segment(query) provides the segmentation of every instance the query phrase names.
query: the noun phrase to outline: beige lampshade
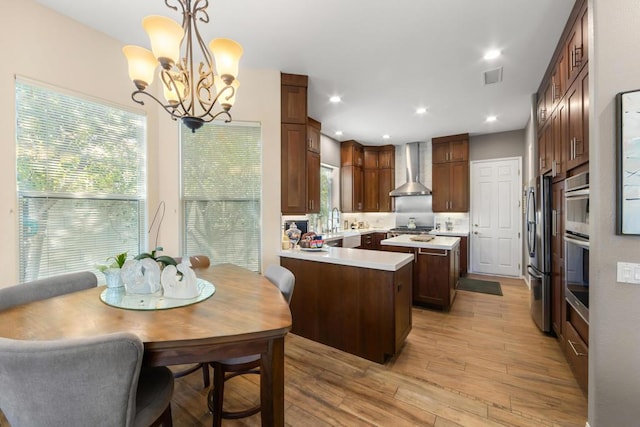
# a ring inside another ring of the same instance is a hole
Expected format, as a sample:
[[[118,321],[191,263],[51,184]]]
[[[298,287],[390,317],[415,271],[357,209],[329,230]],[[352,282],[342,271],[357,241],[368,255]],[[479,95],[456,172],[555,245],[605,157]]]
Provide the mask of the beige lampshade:
[[[153,82],[156,66],[157,68],[158,63],[152,52],[139,46],[127,45],[122,50],[128,62],[128,68],[129,76],[139,89],[144,89]]]
[[[185,85],[181,82],[177,80],[174,80],[178,93],[171,83],[168,88],[167,85],[163,84],[163,91],[165,99],[170,103],[168,104],[175,105],[180,101],[180,97],[184,102],[185,96]]]
[[[153,54],[165,69],[169,69],[171,66],[179,61],[180,53],[180,46],[184,35],[184,31],[181,25],[170,19],[162,16],[153,15],[143,19],[142,24],[150,39]]]
[[[213,55],[217,74],[220,76],[232,76],[233,78],[237,78],[239,61],[243,51],[242,46],[236,42],[232,40],[224,38],[219,38],[211,41],[209,45],[211,51]]]

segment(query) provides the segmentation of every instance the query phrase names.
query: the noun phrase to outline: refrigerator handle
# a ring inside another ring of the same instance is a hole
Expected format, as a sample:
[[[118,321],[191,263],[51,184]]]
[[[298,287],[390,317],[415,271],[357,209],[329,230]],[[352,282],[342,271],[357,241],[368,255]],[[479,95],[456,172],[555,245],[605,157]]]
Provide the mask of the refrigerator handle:
[[[536,273],[530,265],[528,265],[527,268],[528,273],[532,276],[537,279],[543,279],[543,275]]]

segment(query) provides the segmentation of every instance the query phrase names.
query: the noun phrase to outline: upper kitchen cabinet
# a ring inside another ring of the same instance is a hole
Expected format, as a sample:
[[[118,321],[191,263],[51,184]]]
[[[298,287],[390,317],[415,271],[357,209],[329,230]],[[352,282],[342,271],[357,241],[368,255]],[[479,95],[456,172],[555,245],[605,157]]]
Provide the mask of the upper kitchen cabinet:
[[[585,1],[569,31],[564,45],[567,59],[566,67],[567,73],[567,82],[569,86],[580,72],[588,61],[588,22],[587,5]]]
[[[389,193],[393,190],[395,183],[395,148],[392,144],[380,147],[364,146],[364,212],[391,212],[393,209],[392,199]]]
[[[588,70],[585,68],[568,90],[566,98],[567,106],[568,142],[566,148],[567,161],[566,164],[566,170],[568,171],[589,161],[589,99],[588,76]]]
[[[281,72],[281,123],[298,124],[306,125],[307,121],[307,98],[308,76],[304,75],[286,74]]]
[[[315,120],[306,117],[307,76],[286,74],[282,73],[281,78],[282,93],[281,140],[281,214],[297,214],[316,213],[320,211],[320,140],[321,124]],[[304,113],[304,120],[299,117],[300,113]]]
[[[353,140],[341,143],[341,178],[340,182],[341,188],[341,212],[362,212],[364,209],[364,146]]]
[[[469,212],[469,175],[468,134],[462,134],[437,138],[433,138],[432,143],[433,150],[432,157],[432,207],[434,212]]]
[[[468,134],[460,134],[445,137],[435,138],[432,141],[432,163],[445,163],[469,160],[469,139]]]
[[[321,123],[311,118],[307,118],[307,150],[320,154]]]

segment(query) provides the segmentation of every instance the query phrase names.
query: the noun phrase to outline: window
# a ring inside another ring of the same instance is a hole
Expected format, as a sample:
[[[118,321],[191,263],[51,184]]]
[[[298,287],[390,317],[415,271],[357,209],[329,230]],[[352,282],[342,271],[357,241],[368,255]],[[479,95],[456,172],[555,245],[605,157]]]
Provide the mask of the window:
[[[145,182],[146,166],[145,154],[146,122],[145,116],[22,80],[16,80],[16,94],[17,184],[19,212],[19,274],[21,282],[72,272],[93,269],[96,263],[104,262],[107,257],[126,251],[136,256],[144,245]]]
[[[339,208],[339,187],[338,189],[339,182],[338,178],[339,168],[329,166],[325,164],[321,165],[320,178],[320,184],[321,188],[320,195],[320,211],[319,215],[322,221],[323,226],[326,230],[330,230],[333,225],[332,221],[338,221],[338,216],[332,217],[332,210],[335,206]]]
[[[208,123],[194,133],[181,125],[182,165],[183,234],[183,255],[206,255],[210,257],[212,264],[232,263],[259,273],[261,264],[261,189],[262,185],[261,132],[259,124],[233,122],[229,124]]]

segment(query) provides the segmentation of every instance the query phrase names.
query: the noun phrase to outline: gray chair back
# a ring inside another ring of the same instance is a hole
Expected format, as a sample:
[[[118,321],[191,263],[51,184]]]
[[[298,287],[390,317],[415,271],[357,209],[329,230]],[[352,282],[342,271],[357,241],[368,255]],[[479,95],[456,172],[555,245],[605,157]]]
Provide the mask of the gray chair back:
[[[271,265],[266,268],[265,277],[278,287],[288,303],[290,303],[292,297],[295,284],[295,277],[291,271],[279,265]]]
[[[56,276],[16,285],[10,287],[0,288],[0,311],[10,308],[14,306],[49,298],[97,286],[97,278],[92,272],[79,272]]]
[[[143,355],[143,344],[135,335],[128,333],[117,333],[98,337],[52,341],[22,341],[0,338],[0,406],[11,426],[23,427],[60,426],[132,426],[136,413],[136,393]]]

